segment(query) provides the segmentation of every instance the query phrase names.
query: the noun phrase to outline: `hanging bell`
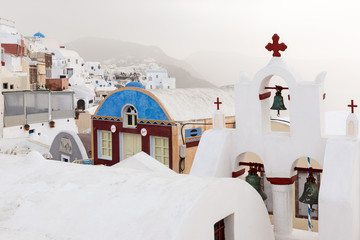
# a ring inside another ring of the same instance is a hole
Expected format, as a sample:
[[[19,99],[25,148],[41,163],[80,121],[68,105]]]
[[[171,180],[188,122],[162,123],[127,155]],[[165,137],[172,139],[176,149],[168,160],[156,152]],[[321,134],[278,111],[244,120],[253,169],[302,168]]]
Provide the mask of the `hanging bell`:
[[[246,182],[247,182],[253,187],[254,187],[261,196],[263,200],[266,200],[267,198],[267,196],[263,191],[261,187],[260,180],[260,178],[257,173],[256,170],[252,169],[250,169],[248,175],[246,177]]]
[[[283,97],[281,95],[281,91],[277,91],[275,97],[274,96],[274,101],[272,106],[271,108],[272,110],[276,110],[278,111],[277,115],[279,116],[280,114],[280,110],[287,110],[287,109],[284,104],[283,99]]]
[[[304,191],[302,195],[299,199],[299,201],[303,203],[312,205],[314,204],[318,204],[318,199],[319,191],[318,186],[315,181],[315,179],[311,173],[310,173],[304,185]]]

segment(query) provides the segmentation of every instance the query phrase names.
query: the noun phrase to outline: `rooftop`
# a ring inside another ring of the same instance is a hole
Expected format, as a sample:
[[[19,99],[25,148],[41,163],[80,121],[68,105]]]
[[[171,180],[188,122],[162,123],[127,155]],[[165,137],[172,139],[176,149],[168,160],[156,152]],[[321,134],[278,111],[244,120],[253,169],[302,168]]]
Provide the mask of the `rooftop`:
[[[227,87],[225,88],[187,88],[163,89],[147,90],[151,93],[156,96],[163,105],[173,120],[178,122],[202,119],[210,119],[215,111],[217,106],[214,104],[218,96],[221,103],[220,108],[226,116],[235,116],[235,108],[234,87]]]

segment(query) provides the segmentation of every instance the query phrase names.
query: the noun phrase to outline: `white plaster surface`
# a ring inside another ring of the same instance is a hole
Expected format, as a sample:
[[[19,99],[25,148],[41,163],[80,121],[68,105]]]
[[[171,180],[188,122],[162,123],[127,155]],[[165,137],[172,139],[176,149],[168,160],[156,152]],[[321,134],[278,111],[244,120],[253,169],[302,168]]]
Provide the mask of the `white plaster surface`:
[[[324,73],[319,74],[316,80],[312,82],[304,82],[281,58],[273,57],[267,66],[260,70],[251,81],[243,74],[235,88],[236,96],[236,107],[237,133],[233,140],[238,143],[233,153],[234,157],[245,152],[251,152],[255,153],[260,157],[264,164],[267,177],[274,177],[289,178],[295,175],[293,165],[299,157],[309,156],[315,159],[322,165],[325,144],[324,133],[323,92],[323,83]],[[272,76],[277,76],[282,78],[286,83],[291,97],[289,111],[290,120],[291,122],[290,133],[272,132],[270,128],[270,102],[273,97],[268,98],[264,100],[259,101],[259,94],[270,91],[264,87],[273,87],[270,81]]]
[[[213,120],[213,128],[225,128],[225,117],[223,111],[220,110],[216,110],[213,114],[212,118]]]
[[[235,87],[236,97],[235,102],[236,106],[236,128],[226,141],[234,143],[233,147],[229,149],[220,149],[220,145],[227,148],[220,138],[207,139],[210,135],[203,135],[194,161],[194,169],[208,168],[207,163],[209,157],[215,160],[215,156],[219,157],[217,161],[230,161],[232,166],[238,156],[247,152],[252,152],[258,155],[264,164],[267,177],[286,178],[290,178],[295,175],[294,166],[299,158],[309,156],[315,159],[322,165],[325,146],[325,129],[323,107],[323,83],[324,73],[319,74],[316,80],[312,82],[303,82],[298,75],[279,58],[273,57],[269,64],[258,72],[251,82],[243,73],[239,82]],[[290,120],[291,122],[290,133],[284,132],[272,132],[270,129],[270,98],[260,101],[259,98],[259,93],[267,92],[265,86],[272,86],[269,79],[274,75],[282,77],[287,83],[291,97],[290,106]],[[219,176],[229,176],[228,170],[221,173]],[[223,160],[224,156],[218,152],[225,154],[227,160]],[[204,161],[199,165],[196,161]],[[201,143],[202,141],[206,141],[207,143]],[[219,166],[213,164],[212,167]]]
[[[290,234],[293,230],[292,219],[293,221],[293,185],[272,185],[272,190],[273,194],[272,195],[273,203],[274,225],[275,231],[277,235],[283,235]]]
[[[112,166],[112,168],[128,168],[136,170],[146,171],[153,172],[159,172],[171,174],[175,174],[175,172],[168,167],[161,163],[160,162],[144,152],[140,152],[128,158],[127,158]]]
[[[293,230],[290,234],[280,235],[282,234],[277,234],[276,236],[276,240],[318,240],[319,238],[319,236],[317,232],[306,231],[302,230],[294,229]]]
[[[8,139],[0,138],[0,154],[11,155],[21,155],[28,154],[30,151],[35,150],[41,153],[42,154],[48,154],[49,150],[48,146],[44,144],[42,144],[29,138],[14,138]]]
[[[29,138],[35,141],[45,144],[49,147],[55,137],[59,132],[63,130],[76,132],[77,134],[78,130],[74,118],[69,118],[65,119],[55,119],[55,127],[50,129],[49,122],[31,123],[30,126],[30,130],[34,129],[36,131],[30,135],[28,131],[24,131],[24,126],[16,126],[3,128],[3,138]]]
[[[93,106],[95,107],[91,107],[85,110],[86,111],[91,115],[94,115],[98,107],[99,106]]]
[[[234,91],[233,87],[224,87],[222,88],[186,88],[170,89],[148,90],[158,98],[174,121],[186,121],[202,119],[212,119],[212,114],[216,109],[215,103],[218,96],[221,103],[219,108],[224,112],[225,116],[235,116]]]
[[[243,181],[236,179],[207,178],[155,172],[143,172],[130,169],[83,165],[44,160],[38,152],[32,152],[26,157],[0,155],[0,239],[10,239],[15,236],[19,239],[83,239],[92,240],[105,239],[109,240],[114,239],[182,239],[187,240],[191,239],[204,240],[213,239],[214,223],[221,219],[233,214],[233,220],[227,220],[233,225],[234,233],[226,239],[265,239],[274,239],[271,225],[261,198],[253,188]]]
[[[346,122],[346,135],[349,136],[358,137],[359,133],[359,122],[356,114],[351,113],[351,114],[348,115]]]
[[[328,140],[325,155],[325,159],[319,197],[319,234],[320,240],[337,239],[360,239],[359,228],[359,207],[360,203],[359,192],[360,189],[359,184],[359,166],[360,156],[359,154],[360,144],[359,140],[349,137],[333,137]]]
[[[235,159],[232,159],[232,155],[231,155],[233,147],[235,147],[236,143],[232,142],[232,136],[235,131],[230,129],[212,129],[204,132],[200,141],[194,160],[192,167],[189,174],[191,175],[198,176],[223,177],[231,177],[235,167],[234,165]]]
[[[326,133],[328,136],[332,135],[336,135],[345,136],[346,134],[346,125],[347,119],[351,112],[347,111],[332,111],[330,112],[326,112],[326,123],[325,130],[326,128]],[[360,116],[360,114],[354,113],[359,120]]]

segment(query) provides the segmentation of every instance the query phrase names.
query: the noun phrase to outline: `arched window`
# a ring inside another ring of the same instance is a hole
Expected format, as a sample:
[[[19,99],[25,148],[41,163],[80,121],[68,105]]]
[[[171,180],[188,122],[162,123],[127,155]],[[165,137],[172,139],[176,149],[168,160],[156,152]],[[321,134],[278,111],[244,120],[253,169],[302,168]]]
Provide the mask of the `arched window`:
[[[132,128],[136,128],[137,124],[137,112],[134,106],[129,106],[124,109],[124,116],[123,121],[124,123],[124,127]]]

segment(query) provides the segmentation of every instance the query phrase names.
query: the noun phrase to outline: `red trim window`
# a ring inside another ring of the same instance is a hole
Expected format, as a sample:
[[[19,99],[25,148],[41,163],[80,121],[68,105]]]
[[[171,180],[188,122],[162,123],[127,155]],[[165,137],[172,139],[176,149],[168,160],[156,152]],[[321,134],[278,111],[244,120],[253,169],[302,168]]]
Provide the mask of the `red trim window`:
[[[225,234],[224,227],[225,229],[224,221],[223,219],[218,222],[214,224],[214,240],[225,240]]]

